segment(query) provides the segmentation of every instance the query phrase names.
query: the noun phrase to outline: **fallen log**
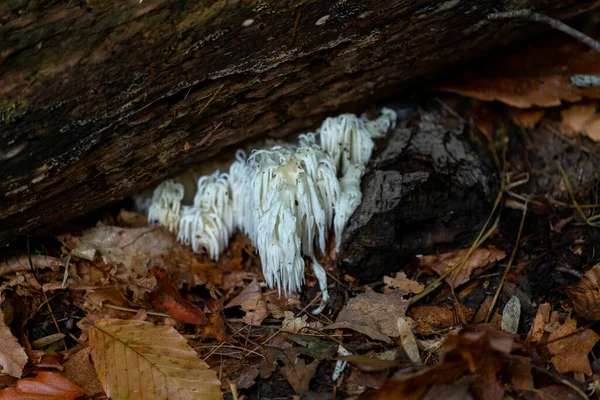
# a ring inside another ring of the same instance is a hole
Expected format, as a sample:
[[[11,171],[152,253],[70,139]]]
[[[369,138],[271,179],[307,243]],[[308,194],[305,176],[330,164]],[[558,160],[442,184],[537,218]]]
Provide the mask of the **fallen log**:
[[[463,119],[450,115],[442,110],[436,111],[424,111],[413,107],[389,136],[386,143],[380,143],[381,152],[373,157],[370,167],[362,181],[363,199],[345,229],[338,261],[341,268],[354,277],[369,281],[380,279],[383,275],[400,270],[417,254],[433,254],[470,246],[489,216],[500,187],[500,176],[490,161],[478,154],[469,143],[467,132],[468,126]],[[407,114],[399,110],[399,115]]]
[[[227,146],[261,135],[283,135],[316,125],[325,115],[348,110],[356,111],[423,78],[433,76],[494,48],[543,29],[526,21],[500,22],[486,20],[487,15],[498,10],[496,1],[329,1],[290,3],[203,1],[192,5],[182,1],[149,0],[113,3],[93,0],[82,2],[3,2],[0,11],[0,244],[44,225],[64,221],[135,192],[216,153]],[[519,7],[536,6],[536,10],[560,19],[577,16],[598,6],[596,1],[519,1]]]

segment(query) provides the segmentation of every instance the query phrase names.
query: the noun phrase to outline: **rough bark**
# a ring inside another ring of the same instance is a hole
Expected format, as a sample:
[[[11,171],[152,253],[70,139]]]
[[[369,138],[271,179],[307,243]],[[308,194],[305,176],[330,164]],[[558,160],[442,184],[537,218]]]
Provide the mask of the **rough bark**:
[[[428,254],[447,251],[469,246],[488,218],[499,189],[499,178],[495,168],[485,158],[480,158],[468,143],[466,122],[441,111],[413,111],[390,135],[388,143],[379,143],[382,152],[373,158],[370,170],[364,175],[362,183],[363,199],[344,231],[341,251],[338,257],[339,265],[353,276],[369,281],[380,279],[386,273],[398,271],[417,254]]]
[[[282,135],[314,125],[327,114],[351,109],[356,110],[421,78],[435,74],[499,45],[522,37],[538,28],[527,22],[487,22],[486,15],[502,7],[497,1],[385,0],[341,1],[214,1],[190,2],[158,0],[130,1],[85,0],[72,2],[16,0],[0,3],[0,244],[44,224],[68,219],[138,190],[196,161],[213,155],[226,146],[263,134]],[[563,19],[585,12],[596,6],[596,1],[519,1],[514,7],[536,6],[536,10]]]

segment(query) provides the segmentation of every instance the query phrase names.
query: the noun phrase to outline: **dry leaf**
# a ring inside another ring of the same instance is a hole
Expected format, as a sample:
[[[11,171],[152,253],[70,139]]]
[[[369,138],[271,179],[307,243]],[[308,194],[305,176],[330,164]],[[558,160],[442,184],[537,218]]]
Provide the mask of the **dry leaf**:
[[[495,330],[488,324],[467,327],[467,331],[448,335],[441,351],[442,361],[434,366],[412,374],[396,376],[388,380],[379,391],[372,393],[364,398],[370,399],[385,400],[399,399],[408,400],[437,399],[436,385],[451,385],[463,377],[472,376],[477,379],[467,381],[471,386],[471,390],[480,395],[474,398],[491,399],[501,398],[504,390],[497,380],[497,372],[502,368],[507,356],[513,349],[514,340],[512,336],[503,332]]]
[[[107,395],[114,400],[137,398],[148,400],[157,399],[222,399],[221,384],[213,370],[203,361],[199,359],[197,353],[188,345],[187,340],[170,326],[156,326],[147,322],[127,320],[99,320],[89,329],[88,334],[92,357],[96,371]]]
[[[586,272],[578,284],[572,286],[568,286],[564,289],[566,293],[573,302],[573,307],[580,317],[593,321],[600,320],[600,264],[596,264],[593,268]]]
[[[416,341],[414,335],[410,326],[407,322],[405,318],[399,317],[397,322],[398,326],[398,330],[400,334],[401,342],[405,352],[409,359],[414,363],[422,364],[421,358]]]
[[[416,294],[421,292],[424,290],[424,286],[418,282],[407,278],[407,274],[402,271],[398,272],[394,278],[388,276],[384,276],[383,280],[386,285],[390,287],[406,291],[410,293],[414,293]]]
[[[58,270],[61,264],[60,260],[54,257],[41,255],[31,255],[29,256],[25,255],[23,256],[14,257],[0,263],[0,276],[13,273],[27,271],[31,271],[31,264],[36,270],[38,269],[49,268],[54,271]]]
[[[519,298],[516,296],[512,296],[506,304],[503,310],[501,324],[501,329],[506,332],[516,334],[518,330],[520,320],[521,310],[521,304]]]
[[[596,118],[586,125],[584,134],[591,139],[597,142],[600,141],[600,117],[596,116]]]
[[[404,316],[409,303],[407,300],[402,297],[403,291],[395,291],[385,294],[381,294],[371,291],[360,294],[356,297],[349,300],[338,316],[335,323],[322,328],[325,329],[333,329],[344,328],[351,329],[366,335],[376,340],[380,340],[388,343],[392,343],[390,337],[395,337],[399,336],[397,325],[398,318]]]
[[[262,322],[267,316],[269,314],[266,301],[264,298],[258,281],[255,278],[242,292],[227,304],[226,308],[237,306],[241,306],[241,309],[246,312],[242,320],[249,325],[260,326]]]
[[[600,87],[578,87],[571,84],[571,77],[576,74],[600,74],[600,55],[594,50],[577,41],[559,36],[549,41],[546,37],[544,41],[529,44],[520,51],[500,55],[496,58],[486,60],[485,64],[474,65],[461,77],[452,77],[451,81],[441,89],[486,101],[497,100],[518,108],[528,108],[534,106],[548,107],[560,105],[562,101],[576,102],[584,98],[600,98]]]
[[[315,360],[311,363],[307,365],[304,360],[298,357],[295,357],[295,363],[287,362],[281,369],[282,374],[290,384],[296,393],[300,394],[309,390],[309,385],[310,381],[315,374],[319,363],[319,361]],[[290,357],[285,358],[289,359]]]
[[[17,381],[16,386],[12,388],[4,389],[0,391],[0,399],[13,400],[73,400],[84,395],[84,391],[79,387],[58,373],[45,371],[40,373],[34,378],[24,378]]]
[[[171,253],[178,245],[175,237],[165,229],[153,227],[135,228],[124,228],[100,224],[83,232],[82,237],[72,239],[69,243],[73,248],[72,255],[92,261],[99,255],[102,262],[107,265],[117,267],[116,277],[134,280],[148,276],[147,266],[157,262]]]
[[[525,128],[529,129],[533,129],[542,119],[545,113],[544,109],[521,110],[515,109],[511,109],[511,114],[510,112],[511,119],[515,125]]]
[[[79,351],[70,358],[64,363],[64,375],[74,383],[78,385],[84,390],[86,395],[91,397],[104,392],[102,385],[98,379],[96,372],[90,358],[90,348],[88,347]]]
[[[589,377],[592,373],[591,367],[588,359],[588,355],[596,343],[600,338],[600,336],[590,329],[574,333],[577,329],[577,320],[571,319],[549,335],[548,340],[548,350],[553,355],[552,362],[556,369],[559,373],[576,372],[586,373]]]
[[[430,334],[438,330],[457,325],[460,321],[453,306],[412,306],[409,311],[409,315],[416,323],[415,332],[422,334]],[[457,304],[463,310],[461,310],[466,320],[470,321],[474,314],[473,310],[465,306]]]
[[[17,378],[21,377],[24,367],[28,360],[28,356],[26,355],[25,351],[16,338],[12,334],[10,328],[5,324],[4,315],[0,309],[0,366],[2,366],[2,370],[0,372],[5,373]]]
[[[539,342],[542,338],[545,332],[545,327],[548,323],[550,319],[551,305],[548,303],[541,303],[537,311],[536,315],[532,324],[531,330],[530,341],[533,342]]]
[[[466,282],[470,279],[472,273],[475,269],[482,268],[493,262],[500,261],[506,257],[506,253],[491,246],[487,249],[481,248],[474,250],[469,258],[462,267],[452,273],[445,279],[447,283],[456,287]],[[420,265],[429,267],[437,273],[441,275],[459,263],[468,253],[470,249],[462,249],[456,251],[433,256],[422,256],[419,261]]]
[[[596,104],[577,104],[561,111],[561,116],[562,120],[560,126],[561,131],[566,134],[575,134],[583,132],[585,130],[585,126],[593,120],[596,114]]]
[[[155,266],[150,269],[151,273],[157,278],[157,285],[151,295],[152,305],[156,308],[166,312],[174,319],[180,321],[201,326],[207,325],[208,321],[203,311],[198,307],[189,301],[183,298],[175,286],[171,281],[167,273],[164,269]]]

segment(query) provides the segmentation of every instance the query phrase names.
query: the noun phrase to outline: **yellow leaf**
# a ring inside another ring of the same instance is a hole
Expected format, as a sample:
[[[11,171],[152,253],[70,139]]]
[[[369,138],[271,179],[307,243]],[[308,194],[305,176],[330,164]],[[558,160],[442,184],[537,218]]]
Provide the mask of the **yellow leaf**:
[[[88,331],[91,353],[95,369],[108,397],[114,400],[126,399],[130,400],[139,399],[150,400],[155,399],[168,400],[193,399],[222,399],[221,384],[213,370],[203,361],[198,358],[197,354],[174,328],[167,326],[158,326],[143,321],[111,319],[98,321]]]

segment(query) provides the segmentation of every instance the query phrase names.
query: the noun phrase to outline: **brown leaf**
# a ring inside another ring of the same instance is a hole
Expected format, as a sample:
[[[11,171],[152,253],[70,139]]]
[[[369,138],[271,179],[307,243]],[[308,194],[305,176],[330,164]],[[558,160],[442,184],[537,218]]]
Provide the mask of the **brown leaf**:
[[[504,390],[497,380],[497,372],[501,369],[505,359],[504,355],[512,351],[514,341],[511,335],[496,330],[489,325],[470,326],[468,331],[448,335],[442,350],[442,361],[436,365],[412,374],[396,376],[388,380],[379,391],[372,393],[365,398],[381,400],[396,399],[418,400],[440,398],[436,397],[440,388],[435,388],[440,385],[451,385],[463,377],[472,374],[476,379],[471,385],[472,390],[487,397],[478,397],[496,399],[503,395]],[[441,392],[446,393],[447,389]]]
[[[88,331],[92,359],[99,378],[108,397],[115,399],[129,398],[133,396],[149,400],[158,399],[165,400],[185,398],[192,399],[222,399],[221,384],[216,375],[188,344],[186,339],[170,326],[157,326],[147,322],[127,320],[99,320]]]
[[[58,373],[57,372],[40,372],[35,378],[24,378],[19,380],[14,388],[8,388],[0,391],[0,399],[13,400],[73,400],[84,395],[84,391],[79,387]]]
[[[542,338],[545,332],[545,326],[549,323],[550,319],[551,305],[548,303],[541,303],[538,309],[531,328],[530,341],[533,342],[539,342]]]
[[[226,308],[237,306],[241,306],[241,309],[246,313],[243,318],[243,320],[247,325],[260,326],[263,320],[267,317],[268,313],[267,303],[263,295],[258,281],[255,278],[242,292],[227,304]]]
[[[532,368],[531,359],[523,356],[513,355],[511,367],[509,371],[510,377],[510,381],[513,387],[523,390],[526,390],[534,388],[534,382],[532,372]]]
[[[307,365],[303,359],[296,357],[293,362],[288,359],[295,356],[288,356],[286,359],[287,361],[281,369],[282,374],[290,384],[296,393],[300,394],[309,390],[309,384],[316,372],[319,362],[318,360],[315,360],[311,363]]]
[[[584,98],[600,98],[600,89],[596,87],[578,87],[571,84],[571,77],[575,74],[600,74],[600,54],[573,39],[557,36],[552,39],[527,45],[519,51],[500,55],[496,58],[488,59],[484,65],[475,65],[460,77],[455,77],[440,89],[487,101],[497,100],[518,108],[528,108],[534,106],[548,107],[560,105],[562,101],[576,102]]]
[[[354,354],[347,356],[339,357],[339,359],[347,362],[354,365],[362,371],[371,372],[375,372],[388,370],[395,367],[402,366],[407,366],[411,363],[407,360],[402,359],[392,360],[383,360],[378,358],[372,357],[365,355]]]
[[[407,292],[416,294],[421,292],[424,290],[424,286],[418,282],[407,278],[407,274],[402,271],[398,272],[394,278],[388,276],[384,276],[383,280],[386,285],[392,288],[403,290]]]
[[[506,257],[506,253],[491,246],[487,249],[481,248],[474,250],[467,261],[457,270],[452,273],[445,279],[447,283],[456,287],[466,282],[470,279],[472,272],[476,269],[485,267],[490,263],[502,260]],[[420,265],[429,267],[437,273],[441,275],[459,263],[467,254],[470,249],[462,249],[456,251],[433,256],[422,256],[419,261]]]
[[[533,129],[542,119],[545,113],[544,109],[520,110],[512,109],[510,114],[512,122],[516,125],[525,128],[529,129]]]
[[[329,329],[348,328],[364,334],[376,340],[380,340],[388,343],[392,342],[390,337],[398,337],[399,333],[397,325],[398,318],[404,316],[409,303],[410,302],[402,297],[403,291],[395,291],[384,294],[377,293],[369,291],[349,300],[338,316],[335,323],[322,328]]]
[[[88,347],[81,350],[75,354],[64,363],[64,375],[70,380],[82,388],[87,396],[93,396],[104,393],[102,385],[98,379],[96,372],[90,358],[90,348]]]
[[[600,320],[600,264],[596,264],[593,268],[586,272],[578,284],[566,287],[565,291],[573,303],[573,307],[580,317],[584,318],[591,321],[595,321]]]
[[[409,316],[415,321],[417,325],[414,329],[421,334],[430,334],[441,329],[457,325],[460,322],[455,310],[452,306],[412,306],[409,311]],[[463,314],[466,320],[469,321],[473,318],[473,310],[464,306],[459,305],[462,309]]]
[[[60,268],[61,261],[54,257],[42,255],[25,255],[11,258],[0,263],[0,276],[12,273],[30,271],[32,264],[35,270],[36,269],[50,268],[51,270],[56,271]]]
[[[553,355],[552,362],[556,369],[559,373],[576,372],[580,372],[591,376],[592,372],[591,367],[588,359],[588,355],[596,343],[600,338],[593,330],[588,329],[575,333],[577,329],[577,320],[571,319],[549,335],[548,340],[548,350]]]
[[[25,351],[18,341],[12,334],[10,328],[5,324],[4,315],[0,309],[0,365],[2,369],[0,372],[5,373],[17,378],[21,377],[24,367],[28,360],[28,357]]]
[[[189,301],[183,298],[175,286],[171,281],[167,273],[164,269],[154,266],[150,270],[157,280],[157,285],[151,295],[152,305],[156,308],[166,312],[174,319],[183,322],[203,326],[208,323],[206,316],[201,309]]]
[[[217,300],[209,300],[206,305],[210,313],[208,321],[208,325],[202,327],[198,327],[199,332],[202,339],[209,338],[214,338],[221,342],[225,342],[236,343],[236,340],[229,336],[226,332],[225,322],[222,315],[222,306]]]
[[[561,111],[562,120],[560,126],[560,130],[566,134],[575,134],[583,132],[587,124],[593,120],[596,114],[596,104],[591,104],[577,104]]]

